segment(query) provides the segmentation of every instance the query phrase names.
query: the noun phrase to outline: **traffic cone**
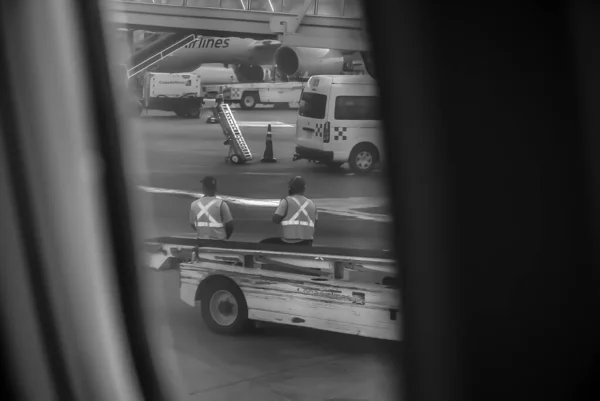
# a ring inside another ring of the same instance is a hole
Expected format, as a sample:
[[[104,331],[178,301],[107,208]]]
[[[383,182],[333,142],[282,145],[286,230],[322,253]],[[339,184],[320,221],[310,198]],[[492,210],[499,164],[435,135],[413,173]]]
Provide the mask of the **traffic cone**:
[[[269,124],[267,129],[266,142],[266,146],[263,158],[262,157],[261,162],[266,163],[273,163],[278,161],[273,157],[273,147],[271,129],[271,125]]]

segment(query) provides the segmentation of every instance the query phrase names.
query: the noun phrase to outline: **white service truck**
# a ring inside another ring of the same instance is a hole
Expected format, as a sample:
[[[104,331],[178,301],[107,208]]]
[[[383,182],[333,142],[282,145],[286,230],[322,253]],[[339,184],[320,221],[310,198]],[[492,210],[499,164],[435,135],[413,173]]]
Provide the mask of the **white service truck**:
[[[222,92],[225,102],[230,104],[235,103],[240,105],[242,109],[252,109],[259,104],[273,104],[277,107],[290,107],[297,108],[299,103],[301,94],[304,86],[304,82],[266,82],[266,83],[232,84],[205,86],[203,90],[207,97]]]
[[[142,104],[144,109],[149,110],[158,110],[174,112],[177,116],[191,118],[199,118],[203,101],[203,94],[200,75],[192,73],[156,73],[146,72],[143,79]]]

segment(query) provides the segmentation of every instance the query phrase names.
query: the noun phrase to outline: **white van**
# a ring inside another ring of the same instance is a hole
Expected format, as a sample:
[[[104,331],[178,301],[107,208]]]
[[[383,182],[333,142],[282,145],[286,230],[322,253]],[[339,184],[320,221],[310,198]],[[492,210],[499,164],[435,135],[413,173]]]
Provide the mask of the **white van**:
[[[378,87],[375,80],[367,75],[315,75],[310,78],[302,92],[296,130],[296,153],[293,160],[306,159],[337,167],[347,162],[354,172],[367,173],[373,169],[376,163],[382,161],[383,153],[383,137],[379,105]]]

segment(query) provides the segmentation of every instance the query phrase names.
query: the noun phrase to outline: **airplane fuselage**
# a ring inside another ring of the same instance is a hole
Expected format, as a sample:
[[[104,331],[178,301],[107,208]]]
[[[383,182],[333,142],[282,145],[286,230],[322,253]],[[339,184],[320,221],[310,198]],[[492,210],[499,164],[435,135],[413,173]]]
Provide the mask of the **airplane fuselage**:
[[[246,38],[233,38],[201,37],[201,38],[185,46],[159,62],[155,70],[157,72],[186,72],[193,71],[201,65],[213,63],[259,65],[272,64],[275,52],[281,45],[279,41],[263,40],[262,41]]]

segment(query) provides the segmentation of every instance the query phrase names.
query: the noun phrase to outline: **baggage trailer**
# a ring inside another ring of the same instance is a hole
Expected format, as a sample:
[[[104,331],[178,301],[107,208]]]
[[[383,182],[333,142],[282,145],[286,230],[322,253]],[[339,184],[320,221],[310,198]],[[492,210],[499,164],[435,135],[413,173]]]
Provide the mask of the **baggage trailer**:
[[[220,244],[187,238],[169,238],[147,240],[150,267],[158,268],[167,266],[179,268],[180,277],[180,299],[191,307],[200,307],[203,319],[208,327],[216,333],[233,335],[243,332],[252,321],[258,321],[297,326],[387,340],[401,341],[400,293],[397,280],[398,274],[395,262],[390,253],[319,247],[308,247],[231,242]]]

